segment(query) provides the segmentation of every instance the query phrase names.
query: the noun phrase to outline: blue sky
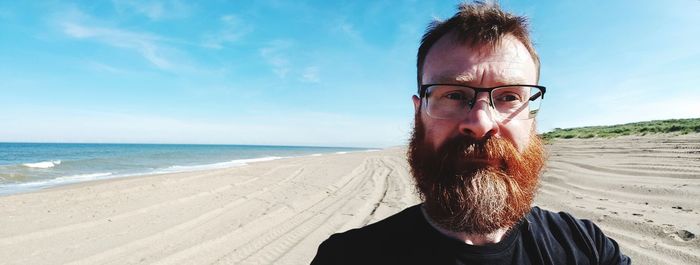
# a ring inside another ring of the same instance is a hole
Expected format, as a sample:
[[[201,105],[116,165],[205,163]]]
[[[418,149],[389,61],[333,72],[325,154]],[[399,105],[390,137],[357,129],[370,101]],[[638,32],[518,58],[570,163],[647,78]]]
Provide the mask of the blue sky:
[[[0,141],[63,142],[193,143],[350,146],[380,147],[405,144],[411,129],[413,110],[410,98],[415,90],[415,54],[425,26],[434,18],[447,18],[453,14],[458,1],[230,1],[117,1],[0,1]],[[576,126],[613,124],[656,119],[700,117],[700,26],[700,0],[650,1],[510,1],[500,1],[504,9],[530,17],[533,38],[542,60],[541,84],[549,87],[538,120],[540,131]]]

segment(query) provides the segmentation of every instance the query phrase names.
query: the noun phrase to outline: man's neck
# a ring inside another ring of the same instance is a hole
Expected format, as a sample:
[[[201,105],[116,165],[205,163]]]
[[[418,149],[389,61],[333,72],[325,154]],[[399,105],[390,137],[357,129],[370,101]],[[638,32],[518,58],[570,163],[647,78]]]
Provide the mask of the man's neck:
[[[424,217],[430,225],[441,233],[446,236],[460,241],[470,245],[483,245],[497,243],[501,241],[505,236],[510,228],[501,228],[491,233],[485,234],[470,234],[463,232],[457,232],[445,229],[434,223],[427,213],[423,207],[421,207],[421,211]]]

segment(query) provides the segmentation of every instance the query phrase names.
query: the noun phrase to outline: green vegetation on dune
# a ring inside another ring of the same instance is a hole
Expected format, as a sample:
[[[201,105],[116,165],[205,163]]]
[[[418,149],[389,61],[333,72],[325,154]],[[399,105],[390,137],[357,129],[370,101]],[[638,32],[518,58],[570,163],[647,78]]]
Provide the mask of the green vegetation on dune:
[[[602,126],[593,126],[574,128],[569,128],[565,129],[557,128],[550,132],[542,134],[542,138],[546,140],[558,138],[562,138],[566,139],[573,138],[608,138],[629,135],[641,135],[665,133],[675,133],[679,134],[700,133],[700,118],[693,118],[691,119],[681,119],[659,120],[631,123],[618,125]]]

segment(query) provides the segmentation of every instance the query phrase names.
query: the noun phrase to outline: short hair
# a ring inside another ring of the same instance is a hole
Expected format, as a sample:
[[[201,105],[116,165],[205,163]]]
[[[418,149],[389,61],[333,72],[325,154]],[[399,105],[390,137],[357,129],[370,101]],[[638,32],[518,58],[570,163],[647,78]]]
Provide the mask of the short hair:
[[[537,69],[537,80],[539,80],[540,64],[539,57],[536,52],[530,39],[526,17],[514,15],[501,10],[498,4],[494,2],[486,3],[478,1],[472,4],[464,3],[458,5],[458,12],[449,19],[445,21],[435,20],[428,26],[424,35],[423,35],[417,56],[417,71],[418,93],[421,93],[420,88],[422,81],[423,67],[427,54],[432,46],[442,37],[450,33],[454,33],[456,40],[462,44],[474,46],[486,44],[495,46],[507,35],[512,35],[524,45],[530,54],[534,62]]]

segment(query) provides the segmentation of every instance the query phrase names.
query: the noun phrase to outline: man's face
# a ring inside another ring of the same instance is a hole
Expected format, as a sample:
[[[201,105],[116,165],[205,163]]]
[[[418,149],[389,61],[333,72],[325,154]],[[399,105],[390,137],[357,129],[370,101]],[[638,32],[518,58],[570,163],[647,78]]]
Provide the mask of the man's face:
[[[490,108],[488,93],[480,93],[473,107],[467,114],[458,119],[435,119],[426,113],[425,100],[414,97],[416,110],[414,130],[409,148],[409,161],[413,175],[424,202],[424,206],[431,219],[444,228],[454,231],[473,233],[489,233],[497,229],[511,226],[529,211],[540,172],[544,162],[544,154],[542,144],[534,133],[534,120],[504,120]],[[525,47],[514,38],[506,37],[495,47],[486,46],[472,47],[455,42],[447,35],[440,39],[428,52],[423,69],[423,83],[462,84],[477,87],[490,87],[512,84],[536,84],[536,72],[534,63]]]
[[[496,48],[484,45],[477,47],[471,47],[455,41],[449,33],[437,41],[430,49],[426,57],[423,67],[423,84],[463,84],[475,87],[491,87],[512,84],[536,84],[537,75],[536,66],[529,53],[522,43],[513,37],[507,35]],[[424,138],[436,149],[449,139],[464,135],[479,139],[486,137],[498,137],[508,140],[521,152],[525,150],[530,138],[530,134],[534,129],[534,120],[520,120],[498,121],[489,104],[488,93],[480,93],[474,106],[465,119],[457,120],[448,120],[434,119],[427,115],[424,107],[421,112],[421,99],[414,96],[413,100],[416,112],[419,112],[426,129]]]

